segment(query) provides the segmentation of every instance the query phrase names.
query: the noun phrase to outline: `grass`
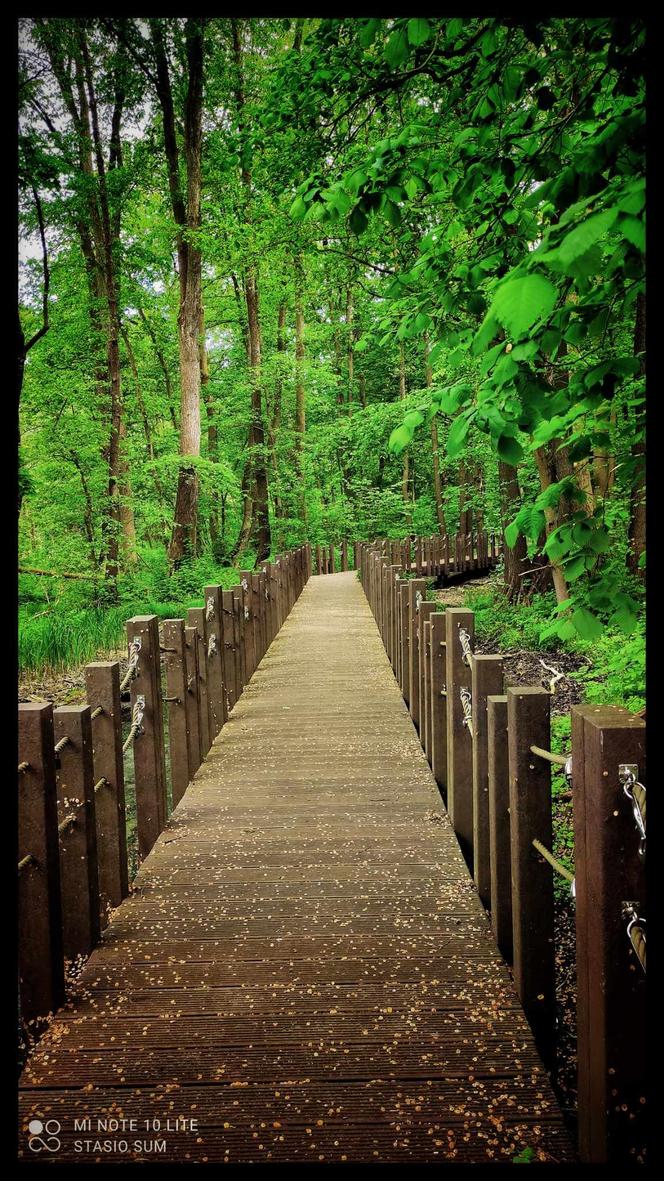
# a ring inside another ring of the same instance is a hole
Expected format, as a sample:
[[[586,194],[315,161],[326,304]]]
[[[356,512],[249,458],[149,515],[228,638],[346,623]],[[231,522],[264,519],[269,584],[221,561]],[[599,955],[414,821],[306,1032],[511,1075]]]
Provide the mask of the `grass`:
[[[56,612],[31,616],[25,606],[19,609],[18,649],[20,674],[24,676],[63,671],[103,656],[123,646],[125,642],[125,623],[134,614],[156,614],[160,619],[184,617],[188,606],[202,605],[202,599],[185,603],[147,603],[104,608],[92,607],[73,609],[61,609]]]

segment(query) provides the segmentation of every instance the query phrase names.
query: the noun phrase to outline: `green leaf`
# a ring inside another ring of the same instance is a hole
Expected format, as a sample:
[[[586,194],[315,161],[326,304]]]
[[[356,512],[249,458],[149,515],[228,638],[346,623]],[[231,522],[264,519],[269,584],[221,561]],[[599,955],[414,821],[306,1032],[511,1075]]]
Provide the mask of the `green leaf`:
[[[520,531],[516,522],[512,522],[505,530],[504,537],[505,537],[505,541],[509,548],[513,548],[517,541]]]
[[[387,62],[391,68],[395,68],[403,64],[407,59],[409,55],[409,48],[408,39],[405,30],[398,29],[393,32],[388,40],[384,50],[384,55]]]
[[[350,216],[350,226],[353,232],[358,236],[363,233],[366,228],[368,223],[368,219],[364,210],[361,206],[357,205],[353,210]]]
[[[359,33],[359,42],[363,48],[367,48],[372,44],[375,39],[381,24],[380,19],[370,18],[361,29]]]
[[[425,43],[431,37],[431,28],[429,22],[426,18],[413,18],[408,22],[407,29],[408,39],[411,45],[418,46]]]
[[[502,433],[498,439],[497,444],[497,448],[500,459],[509,464],[516,467],[521,461],[524,455],[524,451],[517,439],[508,434]]]
[[[307,207],[302,196],[297,195],[290,208],[289,213],[290,217],[296,220],[300,220],[304,217],[307,211]]]
[[[557,297],[557,289],[551,282],[538,273],[533,273],[526,276],[510,280],[502,284],[497,291],[485,321],[498,320],[512,336],[519,337],[535,324],[539,320],[549,315],[555,304]]]
[[[641,219],[629,216],[621,219],[618,224],[618,228],[623,235],[638,249],[643,253],[645,250],[645,223]]]
[[[593,640],[599,638],[602,634],[604,629],[602,624],[598,617],[584,607],[578,607],[574,612],[571,620],[578,634],[582,639],[589,640]]]
[[[553,251],[541,256],[543,260],[554,258],[567,266],[582,256],[607,233],[615,221],[618,213],[617,207],[593,215],[586,219],[582,223],[566,234],[559,246]]]
[[[391,453],[397,456],[412,442],[412,432],[407,429],[404,424],[393,430],[390,436],[388,444],[388,448]]]
[[[471,344],[471,351],[473,355],[478,355],[484,351],[496,335],[498,327],[496,319],[494,315],[487,313]]]
[[[447,441],[447,453],[450,458],[453,458],[463,450],[469,429],[470,423],[468,418],[461,416],[454,421],[450,430]]]

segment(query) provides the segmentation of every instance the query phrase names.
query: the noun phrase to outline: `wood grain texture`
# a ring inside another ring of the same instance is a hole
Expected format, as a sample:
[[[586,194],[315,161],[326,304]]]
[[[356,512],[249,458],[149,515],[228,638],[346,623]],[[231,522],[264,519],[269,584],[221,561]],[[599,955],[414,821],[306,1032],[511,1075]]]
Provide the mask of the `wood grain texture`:
[[[20,1152],[27,1160],[27,1123],[34,1118],[61,1122],[59,1161],[140,1160],[145,1153],[77,1155],[74,1140],[120,1138],[73,1131],[73,1119],[123,1118],[139,1120],[198,1118],[198,1129],[129,1134],[127,1141],[165,1139],[161,1162],[506,1162],[527,1145],[543,1160],[572,1161],[571,1146],[511,980],[498,951],[358,580],[351,572],[311,578],[140,870],[133,893],[113,914],[100,946],[87,961],[76,998],[57,1018],[22,1072]]]

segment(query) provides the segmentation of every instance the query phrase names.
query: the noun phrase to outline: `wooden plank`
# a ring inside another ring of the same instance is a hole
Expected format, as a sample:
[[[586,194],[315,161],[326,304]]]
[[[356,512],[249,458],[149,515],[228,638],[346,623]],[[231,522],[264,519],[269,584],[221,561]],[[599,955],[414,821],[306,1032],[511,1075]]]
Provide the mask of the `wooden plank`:
[[[472,716],[473,720],[472,765],[473,819],[473,866],[474,878],[480,898],[488,910],[491,900],[491,872],[489,818],[489,787],[488,772],[489,756],[488,733],[488,696],[503,693],[503,662],[501,656],[487,655],[478,655],[472,658],[471,667]]]
[[[18,858],[20,865],[28,856],[31,860],[18,871],[18,955],[20,1018],[25,1023],[58,1009],[64,998],[64,984],[59,849],[57,826],[57,798],[52,705],[43,703],[19,704],[18,719],[18,792]]]
[[[187,620],[189,625],[195,629],[197,654],[198,674],[198,695],[200,703],[199,714],[200,742],[202,760],[206,757],[212,742],[212,737],[210,729],[210,713],[208,687],[207,648],[207,633],[205,617],[205,612],[203,608],[192,608],[187,611]]]
[[[408,698],[407,702],[410,714],[415,726],[419,728],[419,646],[418,639],[419,617],[419,608],[424,599],[426,591],[426,580],[422,578],[411,579],[408,588],[408,634],[409,638],[408,653]]]
[[[631,903],[635,912],[644,919],[646,903],[645,859],[639,854],[639,837],[631,803],[620,780],[619,767],[634,766],[637,780],[646,784],[645,722],[622,708],[587,706],[572,709],[572,756],[575,836],[579,1149],[582,1160],[587,1163],[627,1165],[645,1159],[646,1128],[645,1093],[647,1038],[646,1013],[646,978],[628,939],[626,903]]]
[[[80,956],[87,956],[98,942],[101,934],[95,815],[95,803],[90,706],[63,706],[53,711],[55,748],[67,738],[56,759],[56,774],[60,839],[60,877],[62,908],[63,950],[65,958],[74,961]]]
[[[464,723],[461,689],[471,690],[471,669],[465,661],[459,635],[462,628],[469,634],[471,646],[474,638],[474,614],[462,608],[446,608],[446,695],[447,717],[447,806],[453,826],[468,865],[472,868],[473,850],[472,743],[471,731]]]
[[[134,770],[138,846],[140,859],[147,855],[166,823],[167,809],[163,713],[160,667],[160,647],[157,615],[136,616],[127,622],[127,636],[129,644],[140,643],[137,660],[136,675],[129,685],[133,720],[137,710],[142,717],[140,731],[131,745]]]
[[[543,1161],[571,1161],[571,1148],[510,978],[502,962],[384,652],[362,588],[351,572],[309,581],[252,690],[239,700],[163,835],[142,863],[133,895],[122,903],[85,968],[80,993],[58,1017],[25,1068],[21,1082],[21,1151],[28,1160],[27,1123],[47,1115],[61,1123],[60,1163],[75,1160],[73,1117],[199,1115],[202,1124],[194,1136],[168,1130],[161,1162],[221,1164],[259,1160],[406,1163],[508,1162],[527,1146]],[[294,565],[296,591],[302,583],[301,558]]]
[[[446,617],[444,611],[436,611],[430,616],[431,634],[430,680],[431,712],[431,763],[432,773],[439,787],[445,789],[447,781],[447,721],[446,690]]]
[[[425,637],[424,628],[431,615],[436,609],[437,603],[430,601],[422,601],[419,606],[419,610],[417,614],[417,631],[416,635],[417,651],[417,671],[418,675],[417,696],[417,725],[421,744],[424,748],[426,732],[425,710],[426,698],[426,668]]]
[[[187,679],[184,624],[182,618],[164,620],[163,627],[164,653],[171,781],[173,807],[177,806],[199,764],[193,760],[190,766],[191,726],[190,713],[192,709],[191,697],[187,690]]]
[[[549,1063],[553,1060],[554,1047],[555,998],[553,887],[551,868],[531,844],[537,838],[546,848],[551,849],[552,837],[550,763],[530,753],[531,744],[550,750],[550,695],[547,690],[536,687],[507,688],[513,927],[513,956],[515,981],[520,998],[543,1058]]]
[[[513,958],[512,939],[511,839],[510,834],[508,742],[507,717],[507,696],[490,694],[487,698],[488,718],[488,765],[491,925],[497,944],[506,960],[511,963]]]
[[[431,624],[429,620],[424,623],[423,634],[423,640],[424,646],[423,651],[422,674],[420,697],[422,721],[423,749],[429,763],[431,763]]]
[[[241,571],[241,580],[240,585],[243,592],[242,608],[244,621],[245,676],[245,683],[251,679],[257,663],[255,646],[253,612],[253,607],[250,571]],[[284,586],[285,597],[287,601],[287,593]]]
[[[89,663],[85,669],[86,694],[91,707],[94,782],[97,787],[95,794],[95,812],[97,835],[97,851],[101,926],[106,927],[109,910],[118,906],[128,893],[128,872],[125,797],[119,661]]]
[[[400,667],[399,686],[407,706],[409,699],[410,638],[409,617],[409,608],[410,580],[404,580],[399,589],[400,599],[399,619],[400,623]]]
[[[204,757],[202,749],[201,730],[201,719],[200,684],[198,670],[198,637],[197,630],[194,626],[184,625],[186,688],[189,703],[188,714],[189,724],[187,748],[190,780],[197,771]]]
[[[224,641],[222,603],[222,587],[216,584],[205,587],[203,592],[205,605],[206,631],[206,650],[208,697],[211,741],[215,738],[228,718],[228,709],[226,695],[224,656]]]

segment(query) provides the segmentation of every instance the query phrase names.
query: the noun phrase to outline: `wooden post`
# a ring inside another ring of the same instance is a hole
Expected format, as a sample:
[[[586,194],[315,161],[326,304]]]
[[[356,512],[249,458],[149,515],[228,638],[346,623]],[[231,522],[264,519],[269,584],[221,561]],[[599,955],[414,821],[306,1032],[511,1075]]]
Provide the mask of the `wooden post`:
[[[272,562],[268,564],[269,599],[270,617],[270,643],[274,640],[279,630],[278,607],[278,570],[275,563]],[[310,566],[311,562],[310,547],[308,547],[307,554],[308,571],[310,577]]]
[[[347,540],[343,540],[341,544],[341,568],[342,572],[346,572],[348,569],[348,567]]]
[[[251,610],[254,640],[255,668],[259,665],[263,655],[262,642],[261,581],[260,577],[256,573],[252,573],[250,578]]]
[[[173,808],[179,803],[199,765],[191,751],[191,728],[189,715],[193,710],[193,704],[187,690],[187,680],[184,623],[182,619],[177,618],[163,621],[163,634],[165,654],[166,698],[168,709],[168,730]]]
[[[491,893],[488,764],[489,760],[487,696],[503,693],[503,662],[501,656],[487,655],[477,655],[472,658],[471,666],[472,716],[473,733],[472,752],[473,829],[473,856],[474,878],[480,898],[486,908],[490,907]]]
[[[108,910],[116,908],[127,895],[129,890],[127,854],[125,796],[120,689],[120,664],[116,661],[89,663],[85,669],[86,696],[91,707],[94,782],[97,787],[95,798],[98,874],[100,898],[100,917],[102,929],[108,923]]]
[[[316,574],[320,576],[323,572],[322,567],[322,550],[320,544],[316,544]]]
[[[134,768],[138,847],[140,859],[147,855],[166,823],[167,811],[165,761],[158,620],[156,615],[136,616],[127,622],[127,642],[141,641],[135,678],[130,682],[132,719],[137,708],[143,715],[140,730],[132,744]]]
[[[237,642],[235,618],[233,608],[233,590],[222,591],[222,605],[224,648],[224,666],[227,680],[226,685],[228,708],[229,714],[239,697],[239,656],[237,648]]]
[[[245,624],[244,615],[244,593],[242,587],[239,585],[232,588],[233,594],[234,624],[234,637],[237,647],[237,665],[239,669],[238,690],[238,699],[242,695],[246,682],[246,661],[244,628]]]
[[[409,655],[408,681],[409,689],[408,706],[411,717],[415,725],[419,728],[419,650],[418,639],[419,607],[424,598],[426,591],[426,581],[420,577],[409,581],[408,608]]]
[[[550,750],[550,693],[540,687],[517,687],[507,689],[513,928],[514,978],[519,996],[545,1064],[550,1066],[554,1053],[555,990],[554,961],[554,926],[552,869],[531,844],[536,838],[550,850],[552,841],[550,764],[529,751],[532,744]]]
[[[187,616],[188,624],[196,629],[197,656],[198,662],[198,689],[200,701],[200,709],[199,713],[201,750],[202,760],[206,757],[211,747],[212,737],[210,726],[210,715],[207,660],[207,641],[205,615],[205,610],[201,608],[188,609]]]
[[[62,706],[53,712],[55,747],[67,736],[67,740],[56,758],[56,774],[60,839],[60,875],[62,906],[63,948],[65,959],[73,960],[80,956],[87,956],[99,942],[101,931],[96,839],[95,804],[90,706]]]
[[[636,780],[646,785],[645,749],[646,723],[622,708],[585,706],[572,708],[572,757],[575,847],[577,958],[577,1044],[579,1153],[585,1163],[628,1165],[642,1160],[646,1135],[644,1098],[646,1081],[646,978],[627,936],[628,903],[639,917],[645,918],[646,888],[644,859],[639,853],[639,837],[632,805],[620,780],[620,767],[633,767]]]
[[[430,678],[431,718],[431,733],[430,740],[432,772],[440,788],[445,788],[447,781],[447,713],[445,692],[446,664],[446,619],[444,611],[438,610],[430,616],[431,634]]]
[[[487,733],[488,761],[490,876],[490,893],[491,925],[497,945],[506,960],[512,962],[512,906],[509,784],[507,709],[507,697],[502,695],[488,695],[487,700],[488,729]]]
[[[265,562],[262,567],[261,571],[263,578],[264,620],[264,634],[265,652],[268,649],[274,637],[273,628],[273,611],[271,597],[271,563]]]
[[[64,1001],[64,982],[61,899],[53,720],[52,705],[43,703],[19,704],[18,719],[18,751],[19,767],[25,767],[18,774],[18,902],[19,909],[18,948],[20,1015],[24,1023],[56,1010]]]
[[[330,544],[329,551],[329,573],[335,573],[335,548],[334,544]]]
[[[431,682],[430,678],[431,656],[431,623],[430,618],[424,622],[423,631],[423,658],[421,662],[421,675],[420,706],[422,722],[421,729],[422,744],[429,764],[431,763]],[[430,605],[435,609],[435,603]]]
[[[204,756],[202,751],[201,726],[200,682],[198,670],[198,637],[196,627],[184,625],[185,663],[187,691],[189,702],[188,712],[190,732],[189,736],[188,753],[190,779],[194,776],[200,765]]]
[[[409,630],[409,590],[412,580],[408,579],[403,581],[399,589],[400,601],[399,617],[400,621],[400,679],[399,684],[406,706],[409,701],[410,637]]]
[[[253,615],[253,609],[251,585],[251,571],[241,571],[241,585],[243,592],[243,606],[246,676],[246,681],[249,681],[255,669],[257,662],[255,649]]]
[[[397,623],[397,608],[398,604],[397,595],[398,581],[402,571],[401,566],[392,565],[389,569],[388,584],[388,593],[390,604],[390,662],[392,666],[392,670],[396,677],[397,663],[397,643],[399,633]]]
[[[265,574],[262,569],[252,575],[252,587],[255,599],[256,616],[258,636],[258,645],[259,659],[258,664],[262,659],[266,650],[266,623]]]
[[[205,613],[206,617],[206,652],[210,718],[211,740],[215,738],[227,720],[228,716],[228,707],[226,697],[226,672],[224,662],[225,655],[222,606],[222,586],[212,585],[204,588]]]
[[[412,715],[418,730],[422,747],[425,745],[425,703],[426,699],[425,692],[426,659],[424,630],[425,624],[438,605],[434,602],[427,602],[423,600],[419,605],[417,616],[416,645],[416,662],[415,673],[417,677],[417,684],[415,688],[416,702],[413,703],[415,711]]]
[[[465,725],[461,689],[471,690],[471,669],[465,661],[459,634],[462,627],[469,633],[471,647],[474,635],[474,616],[472,612],[461,608],[447,608],[446,613],[446,666],[447,742],[448,752],[447,775],[447,808],[455,831],[468,865],[472,868],[473,848],[472,738],[470,729]]]

